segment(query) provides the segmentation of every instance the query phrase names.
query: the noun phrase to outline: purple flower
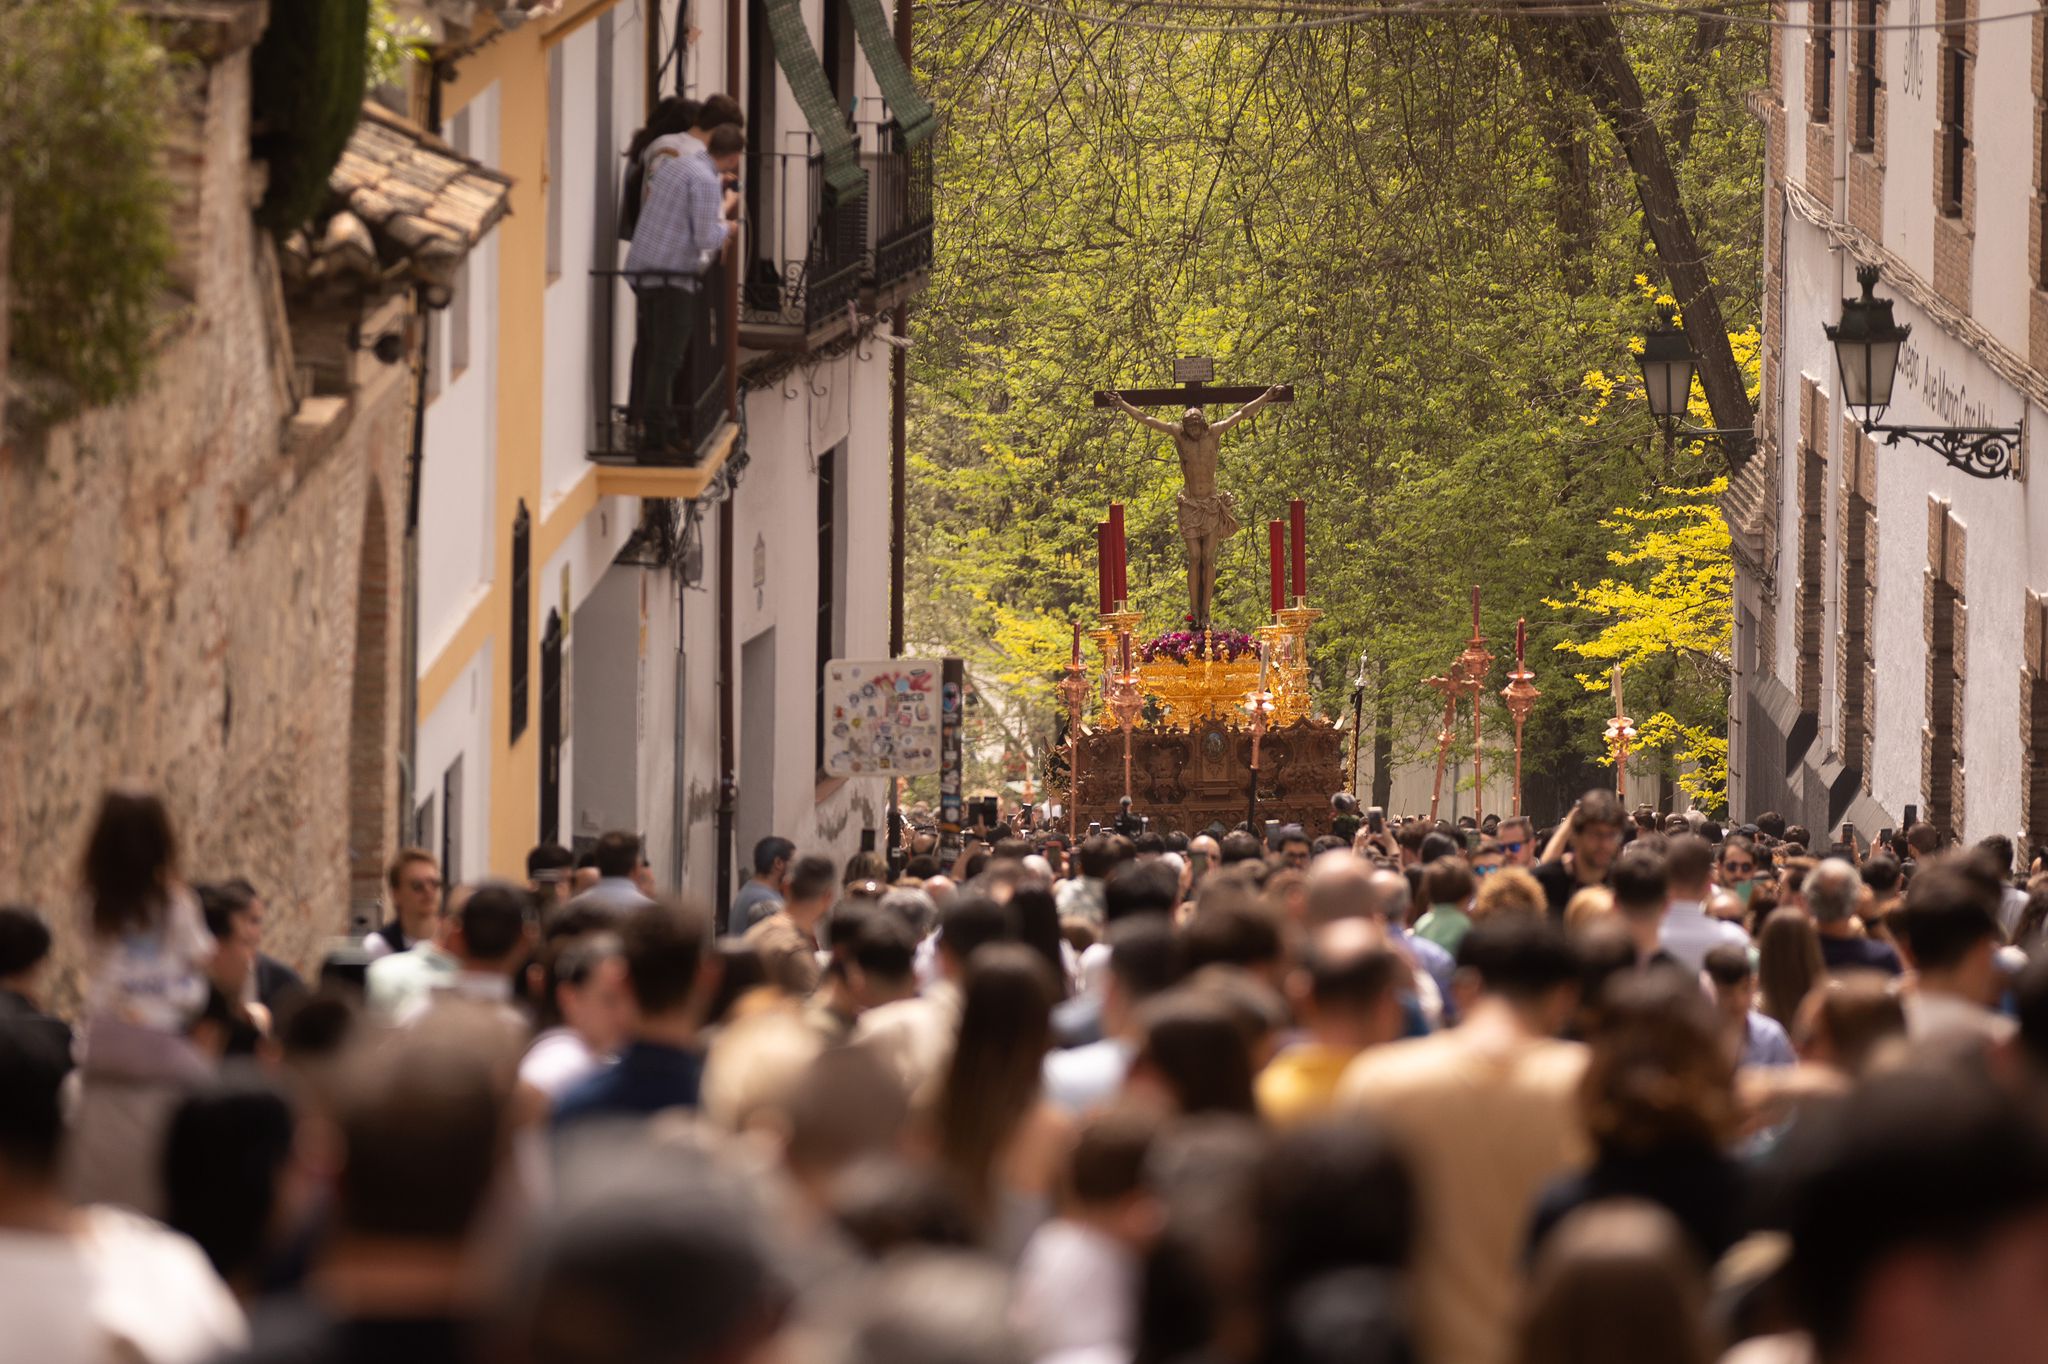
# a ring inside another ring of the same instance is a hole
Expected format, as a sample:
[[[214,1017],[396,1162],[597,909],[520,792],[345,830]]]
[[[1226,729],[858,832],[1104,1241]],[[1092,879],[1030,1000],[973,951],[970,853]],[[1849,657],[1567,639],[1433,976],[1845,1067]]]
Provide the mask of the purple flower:
[[[1148,663],[1168,659],[1187,666],[1205,658],[1203,633],[1189,629],[1167,632],[1142,645],[1139,651],[1140,661]],[[1256,641],[1244,632],[1225,630],[1212,630],[1208,636],[1206,657],[1215,661],[1232,661],[1256,652]]]

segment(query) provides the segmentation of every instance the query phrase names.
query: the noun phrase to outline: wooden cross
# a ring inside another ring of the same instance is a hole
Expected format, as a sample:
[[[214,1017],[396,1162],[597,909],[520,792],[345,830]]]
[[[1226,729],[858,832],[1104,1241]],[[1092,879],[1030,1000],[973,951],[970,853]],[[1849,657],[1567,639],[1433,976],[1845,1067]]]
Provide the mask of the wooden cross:
[[[1112,407],[1112,393],[1133,406],[1141,408],[1182,408],[1247,403],[1267,393],[1267,385],[1235,385],[1213,386],[1214,366],[1210,357],[1183,357],[1175,361],[1175,380],[1178,387],[1106,390],[1094,391],[1092,404],[1098,408]],[[1292,385],[1280,385],[1270,401],[1277,403],[1292,403]]]

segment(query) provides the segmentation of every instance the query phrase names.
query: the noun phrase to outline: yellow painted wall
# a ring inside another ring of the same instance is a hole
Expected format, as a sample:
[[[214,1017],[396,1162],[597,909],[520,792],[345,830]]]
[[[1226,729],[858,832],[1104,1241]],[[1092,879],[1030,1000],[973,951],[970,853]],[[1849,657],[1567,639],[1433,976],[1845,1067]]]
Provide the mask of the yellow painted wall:
[[[493,574],[488,590],[446,645],[422,670],[418,713],[429,714],[485,644],[496,640],[491,697],[487,869],[493,875],[521,879],[538,822],[538,712],[541,569],[598,501],[594,469],[541,521],[545,258],[549,47],[619,0],[572,5],[545,26],[536,22],[496,37],[455,64],[455,78],[442,90],[443,123],[495,82],[500,88],[499,169],[512,176],[511,213],[499,226],[497,385]],[[534,520],[530,555],[527,724],[517,743],[510,743],[510,639],[511,529],[522,498]]]

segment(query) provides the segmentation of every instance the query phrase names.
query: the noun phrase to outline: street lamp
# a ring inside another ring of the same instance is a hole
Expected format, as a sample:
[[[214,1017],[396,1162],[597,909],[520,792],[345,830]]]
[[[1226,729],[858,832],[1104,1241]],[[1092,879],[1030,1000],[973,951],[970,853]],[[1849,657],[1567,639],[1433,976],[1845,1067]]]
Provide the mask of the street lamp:
[[[1667,312],[1664,324],[1646,334],[1638,361],[1644,377],[1645,395],[1653,417],[1660,425],[1682,420],[1688,411],[1694,368],[1691,351],[1683,332],[1670,325],[1670,316]]]
[[[1864,432],[1886,435],[1886,445],[1897,445],[1902,437],[1940,454],[1952,466],[1975,477],[1989,479],[2016,476],[2016,459],[2024,433],[2024,427],[1927,427],[1882,425],[1878,422],[1892,401],[1900,353],[1911,329],[1894,321],[1892,299],[1878,299],[1873,291],[1881,276],[1877,264],[1859,265],[1856,277],[1863,290],[1861,298],[1843,300],[1840,324],[1823,327],[1836,352],[1844,405],[1857,413]]]
[[[1653,417],[1664,436],[1665,474],[1671,476],[1674,443],[1677,439],[1696,440],[1737,434],[1750,435],[1748,428],[1734,430],[1693,426],[1687,420],[1695,366],[1689,343],[1683,331],[1674,324],[1672,313],[1666,308],[1661,325],[1645,334],[1638,360],[1643,376],[1645,397]]]

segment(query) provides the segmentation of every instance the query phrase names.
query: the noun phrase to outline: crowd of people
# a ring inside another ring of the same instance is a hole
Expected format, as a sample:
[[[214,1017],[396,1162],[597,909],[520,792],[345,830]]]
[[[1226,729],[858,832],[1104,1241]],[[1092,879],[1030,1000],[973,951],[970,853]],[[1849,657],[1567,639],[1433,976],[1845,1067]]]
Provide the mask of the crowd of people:
[[[301,973],[265,955],[260,887],[188,880],[170,818],[154,795],[108,792],[79,859],[85,971],[55,1008],[49,921],[27,906],[0,910],[0,1360],[743,1364],[775,1358],[867,1364],[1691,1364],[2014,1362],[2048,1355],[2048,876],[2019,877],[2008,841],[1955,849],[1924,824],[1886,840],[1826,843],[1770,814],[1739,826],[1624,807],[1593,790],[1557,826],[1388,819],[1338,799],[1333,831],[1095,833],[1073,847],[1058,832],[997,825],[955,849],[918,830],[896,858],[864,852],[843,865],[767,837],[726,921],[658,888],[632,834],[531,852],[525,881],[445,885],[430,853],[406,849],[388,866],[385,922]]]

